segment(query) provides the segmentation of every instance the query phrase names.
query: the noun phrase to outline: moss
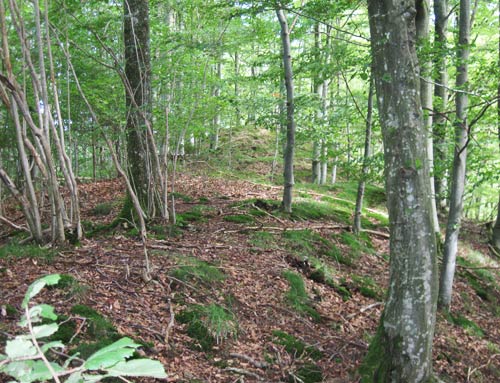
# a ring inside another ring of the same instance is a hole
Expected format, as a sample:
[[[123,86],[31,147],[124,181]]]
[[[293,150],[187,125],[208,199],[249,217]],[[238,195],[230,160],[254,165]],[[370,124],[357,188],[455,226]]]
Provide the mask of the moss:
[[[203,351],[209,351],[217,344],[230,337],[236,337],[238,329],[238,325],[234,314],[221,306],[215,304],[211,304],[206,306],[194,305],[178,314],[177,318],[179,322],[187,325],[186,331],[189,336],[197,342],[192,346]]]
[[[253,217],[249,215],[244,215],[240,214],[238,215],[228,215],[224,217],[224,220],[228,222],[230,222],[242,224],[249,224],[254,222],[254,218]]]
[[[379,326],[376,333],[369,346],[367,355],[365,356],[359,369],[361,379],[361,383],[385,383],[390,380],[387,380],[389,372],[391,369],[391,359],[387,357],[389,349],[387,351],[388,343],[385,341],[383,331],[383,318],[381,318]]]
[[[286,295],[286,299],[290,305],[292,307],[300,313],[310,316],[313,320],[318,321],[322,318],[319,314],[311,305],[310,299],[306,291],[304,282],[302,278],[299,274],[289,271],[285,271],[283,274],[284,278],[289,282],[290,288]]]
[[[372,278],[364,276],[355,275],[351,275],[354,287],[356,289],[360,292],[360,294],[368,298],[379,299],[383,298],[383,291],[376,283]]]
[[[298,377],[303,383],[312,383],[323,382],[323,376],[321,368],[317,365],[313,363],[306,363],[302,366],[296,370],[294,374],[289,377],[289,382],[294,383],[296,382]]]
[[[210,284],[223,281],[226,277],[220,269],[209,263],[195,258],[183,258],[179,261],[186,263],[173,269],[170,274],[173,277],[182,281],[193,281]]]
[[[112,323],[95,310],[85,305],[76,305],[71,308],[71,313],[75,315],[83,317],[88,319],[89,324],[87,330],[87,335],[93,338],[107,338],[116,339],[117,334],[118,335],[116,330]]]
[[[327,257],[331,258],[337,262],[344,265],[349,266],[353,266],[354,264],[354,260],[351,256],[350,254],[344,254],[336,247],[334,246],[328,250],[325,254]]]
[[[282,345],[289,354],[297,358],[310,358],[314,360],[318,360],[323,357],[323,353],[317,348],[313,346],[307,344],[292,335],[280,330],[276,330],[272,332],[273,338],[273,343],[277,345]]]
[[[58,340],[67,345],[68,345],[70,341],[76,333],[77,327],[76,322],[68,319],[70,318],[64,315],[59,315],[59,326],[58,331],[53,334],[49,339],[49,341],[53,341]]]
[[[11,243],[0,247],[0,259],[4,259],[27,258],[31,258],[48,262],[52,262],[56,254],[56,250],[52,248],[47,248],[32,244],[25,244],[23,245],[15,243]]]
[[[275,249],[277,248],[276,237],[275,235],[269,232],[263,231],[257,231],[250,234],[248,241],[251,246],[264,250]]]
[[[267,216],[266,212],[258,209],[250,209],[248,212],[249,215],[256,217],[263,217]]]
[[[447,316],[447,320],[455,325],[459,326],[465,329],[467,333],[476,337],[483,338],[485,334],[478,324],[473,321],[468,319],[460,314],[454,315],[448,311]]]
[[[97,216],[106,216],[110,214],[113,209],[113,204],[109,202],[103,202],[105,203],[100,203],[96,205],[92,210],[91,208],[91,214]]]
[[[179,199],[186,203],[190,203],[193,202],[193,198],[185,194],[178,192],[172,192],[174,193],[170,193],[170,197],[174,197],[175,199]]]
[[[13,305],[9,304],[0,304],[0,306],[3,306],[8,317],[15,317],[18,315],[18,311],[17,310]]]

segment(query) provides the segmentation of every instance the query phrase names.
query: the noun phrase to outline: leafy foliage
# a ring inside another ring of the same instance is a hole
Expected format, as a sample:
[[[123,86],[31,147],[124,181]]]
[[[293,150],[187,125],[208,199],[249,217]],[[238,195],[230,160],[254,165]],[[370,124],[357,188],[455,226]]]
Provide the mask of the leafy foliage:
[[[21,306],[25,309],[25,314],[18,324],[29,331],[24,335],[18,335],[12,340],[8,340],[5,347],[5,355],[0,354],[0,372],[12,377],[21,383],[29,383],[37,381],[44,382],[56,377],[69,375],[67,382],[89,383],[97,382],[108,377],[146,376],[160,378],[166,377],[163,367],[159,362],[146,359],[140,359],[128,360],[140,345],[128,338],[123,338],[93,353],[79,367],[69,369],[68,365],[72,358],[68,359],[67,363],[61,365],[55,360],[51,362],[48,358],[48,351],[52,349],[62,349],[66,346],[60,341],[50,341],[44,344],[42,340],[58,332],[59,327],[56,322],[43,324],[42,320],[56,320],[57,316],[52,306],[43,304],[30,307],[29,303],[44,287],[57,284],[61,278],[57,273],[38,279],[29,286]],[[33,325],[41,322],[41,325]],[[89,309],[84,311],[89,313]],[[90,313],[95,316],[95,312]]]

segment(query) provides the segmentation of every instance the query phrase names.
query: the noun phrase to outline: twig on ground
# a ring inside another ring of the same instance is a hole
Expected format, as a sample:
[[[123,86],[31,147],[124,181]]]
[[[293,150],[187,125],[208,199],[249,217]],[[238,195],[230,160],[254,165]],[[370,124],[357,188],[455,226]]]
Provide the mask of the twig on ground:
[[[282,224],[285,225],[285,222],[279,218],[263,209],[259,207],[254,204],[252,204],[252,207],[264,213],[270,217],[276,220]]]
[[[78,336],[86,322],[86,318],[82,318],[81,317],[82,321],[77,330],[70,339],[68,343],[69,344],[71,344],[76,337]]]
[[[235,353],[230,353],[230,356],[236,358],[244,360],[248,362],[257,368],[260,368],[265,369],[269,367],[269,364],[265,362],[258,361],[254,359],[249,356],[243,354]]]
[[[169,298],[168,297],[168,302],[170,317],[170,319],[165,332],[165,339],[164,337],[165,344],[168,344],[171,331],[175,323],[175,314],[172,307],[171,299]]]
[[[246,370],[240,368],[229,367],[224,369],[224,371],[227,371],[237,373],[243,375],[249,376],[261,381],[264,379],[259,375],[250,371]]]
[[[372,230],[366,229],[362,229],[361,231],[366,233],[375,235],[388,239],[390,239],[390,234],[388,233],[383,232],[379,231]]]
[[[346,316],[347,319],[353,318],[354,317],[369,310],[382,305],[385,303],[381,302],[376,302],[371,304],[370,304],[361,308],[358,312],[355,312]]]
[[[472,375],[477,371],[489,366],[493,359],[494,359],[500,356],[500,353],[498,353],[493,355],[488,359],[487,363],[484,364],[474,368],[471,368],[469,367],[467,375],[467,382],[470,382],[471,380]]]

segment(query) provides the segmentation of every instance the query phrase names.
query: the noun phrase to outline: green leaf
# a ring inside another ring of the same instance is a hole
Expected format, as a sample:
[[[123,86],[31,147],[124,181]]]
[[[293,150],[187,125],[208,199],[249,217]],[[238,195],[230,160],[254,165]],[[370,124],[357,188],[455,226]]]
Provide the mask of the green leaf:
[[[41,317],[47,319],[53,320],[57,320],[58,316],[55,314],[53,306],[45,304],[41,304],[30,309],[30,311],[37,307],[41,309],[40,314]]]
[[[86,369],[91,370],[106,369],[127,358],[133,355],[135,349],[141,346],[129,338],[123,338],[110,345],[99,350],[90,356],[84,365]]]
[[[5,373],[18,380],[22,383],[30,383],[36,381],[49,381],[52,377],[51,373],[43,361],[40,360],[36,361],[32,360],[23,361],[13,362],[9,363],[4,370]],[[56,373],[63,371],[61,367],[55,363],[51,363],[52,368]]]
[[[167,378],[163,365],[158,361],[147,359],[135,359],[128,361],[119,363],[107,370],[108,374],[111,376],[127,376],[142,377]]]
[[[67,383],[95,383],[100,381],[106,377],[108,376],[106,375],[101,375],[99,374],[95,375],[83,374],[83,371],[77,371],[69,376],[69,378],[64,382]]]
[[[86,383],[95,383],[100,381],[105,378],[109,376],[110,375],[94,375],[84,374],[82,375],[83,379],[83,382]]]
[[[82,375],[82,371],[78,371],[73,373],[66,379],[65,383],[82,383],[83,381]]]
[[[49,285],[53,285],[57,284],[60,279],[60,274],[52,274],[41,278],[32,283],[28,288],[22,303],[22,307],[24,310],[27,306],[29,301],[39,293],[43,287]]]
[[[35,381],[44,381],[52,379],[52,375],[48,368],[43,361],[39,360],[34,362],[32,371],[27,375],[25,379],[30,382]],[[59,364],[54,363],[50,363],[53,369],[56,373],[64,370],[58,365]],[[23,382],[25,381],[23,378]]]
[[[54,341],[45,344],[41,346],[41,349],[44,353],[50,349],[55,348],[65,349],[65,345],[62,342],[58,341]]]
[[[40,338],[47,337],[53,334],[57,331],[59,327],[57,323],[52,323],[50,324],[37,326],[33,327],[33,333],[35,337],[35,338],[39,339]]]
[[[28,360],[26,361],[22,361],[12,362],[6,365],[2,372],[16,379],[21,381],[23,383],[31,381],[26,378],[31,371],[34,364],[34,360]]]
[[[52,320],[56,320],[57,316],[54,311],[54,309],[52,306],[45,304],[37,305],[29,309],[29,317],[31,322],[34,323],[40,322],[44,318]],[[23,315],[18,323],[19,326],[23,327],[27,326],[27,321],[25,315]]]
[[[7,341],[5,351],[8,357],[13,359],[21,357],[28,357],[37,355],[37,351],[35,347],[31,341],[23,338],[22,336],[18,336],[13,340]]]

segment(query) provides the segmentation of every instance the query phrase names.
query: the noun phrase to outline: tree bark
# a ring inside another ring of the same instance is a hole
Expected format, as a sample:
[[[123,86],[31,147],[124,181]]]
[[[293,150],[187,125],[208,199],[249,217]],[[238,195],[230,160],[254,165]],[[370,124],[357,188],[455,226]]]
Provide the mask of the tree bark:
[[[453,168],[451,184],[450,207],[447,223],[444,247],[443,262],[440,279],[439,304],[440,309],[448,310],[450,308],[455,267],[458,244],[458,239],[463,209],[463,198],[465,187],[467,148],[468,137],[469,131],[467,117],[468,97],[467,93],[468,75],[468,61],[470,50],[470,0],[460,0],[459,31],[457,58],[458,63],[457,70],[456,86],[458,90],[456,98],[455,143]]]
[[[497,215],[496,222],[493,228],[492,237],[492,244],[496,249],[500,251],[500,194],[499,192],[498,210]],[[500,81],[498,82],[497,93],[498,98],[497,103],[497,126],[498,136],[499,150],[500,148]],[[498,63],[500,68],[500,33],[499,36],[499,48],[498,52],[499,54]],[[500,32],[500,0],[499,2],[499,34]]]
[[[126,92],[126,108],[127,112],[126,121],[127,152],[130,180],[140,202],[142,209],[149,217],[154,214],[155,209],[154,202],[154,174],[151,149],[147,136],[147,125],[151,119],[151,78],[149,24],[149,0],[124,0],[124,33],[125,55],[125,74],[129,88]],[[125,209],[130,209],[130,196],[128,196],[129,203],[125,202]],[[126,216],[129,212],[123,211]]]
[[[365,136],[364,154],[361,177],[359,181],[357,195],[355,210],[354,215],[353,232],[358,235],[362,228],[361,225],[361,219],[366,179],[368,175],[369,167],[368,161],[371,156],[371,145],[372,123],[374,84],[373,77],[370,78],[368,100]]]
[[[434,82],[435,80],[433,109],[434,111],[432,132],[434,137],[434,145],[433,145],[435,164],[433,174],[434,178],[436,206],[442,209],[446,207],[446,187],[447,185],[446,178],[447,148],[446,135],[447,119],[444,113],[446,112],[448,103],[447,45],[448,11],[448,5],[447,0],[434,0],[435,33],[434,42]]]
[[[284,156],[284,187],[282,203],[283,210],[290,214],[292,210],[292,194],[294,183],[294,173],[293,164],[294,160],[295,140],[294,102],[293,77],[291,58],[291,49],[288,25],[284,11],[279,8],[276,12],[281,28],[281,35],[283,50],[282,55],[284,70],[287,99],[286,105],[287,117],[286,146]]]
[[[426,135],[419,93],[419,70],[415,47],[415,23],[416,7],[415,0],[370,0],[368,4],[374,72],[380,121],[383,135],[386,185],[390,225],[390,282],[385,307],[376,336],[370,345],[369,351],[361,369],[363,382],[409,382],[413,383],[428,382],[432,380],[432,344],[434,333],[436,311],[437,287],[436,244],[433,230],[428,157],[426,150]]]
[[[432,199],[432,215],[434,227],[434,231],[438,236],[440,232],[435,193],[435,189],[433,173],[434,173],[434,165],[433,144],[432,127],[433,119],[431,114],[433,101],[432,100],[432,92],[431,77],[432,73],[431,62],[427,58],[428,53],[424,51],[429,44],[429,36],[430,6],[428,0],[417,0],[416,3],[417,8],[416,23],[417,42],[422,47],[423,51],[419,60],[421,72],[420,89],[421,102],[423,111],[425,129],[427,134],[427,149],[430,172],[431,176],[429,177]]]

